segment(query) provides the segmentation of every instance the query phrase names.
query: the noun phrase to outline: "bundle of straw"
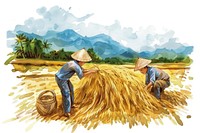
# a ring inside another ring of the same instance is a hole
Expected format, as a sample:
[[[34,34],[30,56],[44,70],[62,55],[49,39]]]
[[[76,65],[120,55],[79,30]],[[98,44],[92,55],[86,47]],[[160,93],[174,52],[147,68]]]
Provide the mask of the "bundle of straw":
[[[175,112],[177,108],[173,104],[166,100],[157,100],[154,96],[144,89],[144,85],[143,78],[138,77],[132,70],[121,67],[107,66],[101,66],[97,72],[86,77],[82,79],[79,83],[78,87],[75,91],[75,100],[76,104],[80,105],[79,109],[70,118],[67,123],[74,125],[73,129],[74,131],[79,124],[83,126],[88,129],[97,127],[101,123],[105,124],[110,123],[115,123],[119,122],[123,124],[128,123],[130,128],[135,125],[140,124],[147,126],[152,119],[154,120],[156,119],[160,120],[164,116],[171,114],[175,119],[178,124],[182,125],[182,122]],[[185,99],[188,97],[184,97]]]

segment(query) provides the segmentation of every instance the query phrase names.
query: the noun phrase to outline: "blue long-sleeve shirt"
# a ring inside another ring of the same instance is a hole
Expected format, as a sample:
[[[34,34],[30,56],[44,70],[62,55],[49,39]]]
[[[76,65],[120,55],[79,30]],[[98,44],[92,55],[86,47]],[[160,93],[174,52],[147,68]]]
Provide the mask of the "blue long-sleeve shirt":
[[[146,86],[147,85],[151,82],[154,84],[156,80],[168,80],[169,79],[169,75],[163,71],[157,68],[151,67],[148,66],[147,69],[146,77],[145,82]]]
[[[81,66],[79,65],[77,61],[73,60],[73,61],[68,62],[61,67],[61,68],[56,74],[57,77],[62,80],[69,80],[74,74],[75,72],[80,79],[83,77],[83,70]]]

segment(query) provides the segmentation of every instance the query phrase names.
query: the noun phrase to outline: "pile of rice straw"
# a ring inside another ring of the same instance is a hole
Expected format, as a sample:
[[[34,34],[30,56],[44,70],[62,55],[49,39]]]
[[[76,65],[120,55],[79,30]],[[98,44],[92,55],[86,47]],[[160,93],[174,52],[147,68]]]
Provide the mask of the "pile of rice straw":
[[[137,77],[133,70],[127,69],[122,68],[124,67],[105,66],[101,66],[97,72],[89,75],[85,77],[80,81],[76,90],[75,91],[75,103],[80,106],[74,114],[68,120],[66,124],[70,124],[73,125],[73,131],[78,127],[76,126],[81,125],[88,129],[95,128],[100,124],[105,124],[120,123],[124,124],[128,123],[130,128],[135,125],[140,124],[147,126],[153,120],[157,123],[162,123],[162,118],[167,117],[175,124],[183,125],[183,123],[179,117],[176,112],[179,108],[183,108],[184,105],[187,105],[186,100],[189,96],[190,92],[184,90],[180,92],[172,91],[167,91],[164,95],[161,100],[157,100],[154,96],[144,89],[144,79],[140,77]]]

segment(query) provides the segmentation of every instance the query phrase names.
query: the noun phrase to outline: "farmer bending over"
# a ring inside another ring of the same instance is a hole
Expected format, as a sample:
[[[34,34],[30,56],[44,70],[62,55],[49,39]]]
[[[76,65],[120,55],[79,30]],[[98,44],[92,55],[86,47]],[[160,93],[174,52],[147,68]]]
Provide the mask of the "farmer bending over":
[[[72,54],[71,57],[75,60],[71,61],[70,61],[63,65],[59,71],[55,74],[55,78],[58,85],[60,89],[62,96],[62,103],[64,111],[64,115],[68,117],[70,116],[71,108],[71,107],[75,107],[74,102],[74,91],[72,83],[71,84],[70,79],[74,74],[75,73],[78,75],[79,79],[80,79],[85,76],[93,72],[95,72],[95,70],[83,70],[82,66],[86,63],[84,62],[88,62],[92,60],[91,58],[85,49],[82,49]]]
[[[150,88],[151,92],[153,92],[155,97],[158,99],[160,99],[161,92],[163,92],[165,88],[169,87],[170,85],[170,78],[168,74],[161,70],[157,68],[148,66],[151,62],[151,60],[144,59],[142,58],[138,58],[137,62],[136,60],[135,69],[133,70],[137,71],[138,69],[141,73],[146,75],[145,84],[148,85],[144,88]]]

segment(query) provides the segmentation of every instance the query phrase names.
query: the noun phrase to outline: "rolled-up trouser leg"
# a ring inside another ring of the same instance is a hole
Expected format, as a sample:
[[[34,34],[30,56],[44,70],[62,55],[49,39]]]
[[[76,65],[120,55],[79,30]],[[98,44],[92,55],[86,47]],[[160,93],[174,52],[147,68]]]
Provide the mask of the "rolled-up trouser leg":
[[[160,94],[163,90],[164,92],[165,87],[166,89],[170,84],[170,82],[165,80],[156,80],[153,87],[154,94],[157,99],[160,99]]]
[[[68,83],[67,84],[68,81],[59,80],[56,76],[56,80],[61,92],[62,96],[62,101],[64,112],[67,113],[71,111],[71,102],[70,89]]]

